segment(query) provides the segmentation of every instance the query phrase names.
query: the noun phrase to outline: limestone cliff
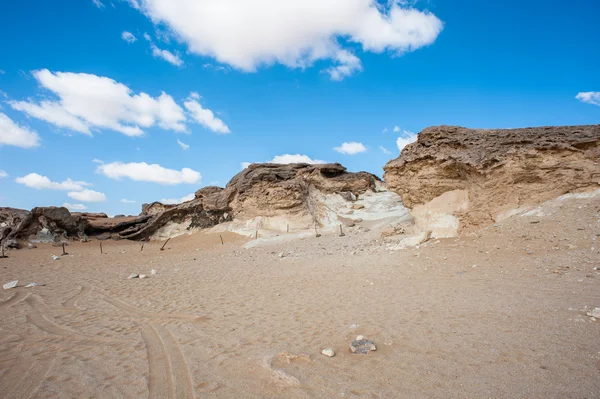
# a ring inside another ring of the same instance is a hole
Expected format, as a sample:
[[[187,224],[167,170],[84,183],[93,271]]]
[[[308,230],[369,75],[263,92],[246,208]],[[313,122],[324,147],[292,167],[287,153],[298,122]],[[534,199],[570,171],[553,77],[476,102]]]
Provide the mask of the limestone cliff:
[[[445,213],[444,208],[458,218],[461,228],[485,225],[505,216],[513,210],[535,204],[571,192],[600,188],[600,125],[585,126],[545,127],[536,128],[483,130],[449,126],[430,127],[420,133],[416,142],[406,146],[397,159],[390,161],[384,168],[384,178],[389,188],[401,196],[405,205],[423,216],[435,218]]]

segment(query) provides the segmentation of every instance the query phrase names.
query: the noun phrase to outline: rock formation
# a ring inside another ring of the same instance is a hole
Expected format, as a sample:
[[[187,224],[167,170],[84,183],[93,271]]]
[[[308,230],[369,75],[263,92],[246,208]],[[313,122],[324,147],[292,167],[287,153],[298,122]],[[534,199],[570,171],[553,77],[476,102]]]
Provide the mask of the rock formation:
[[[453,230],[485,225],[510,215],[512,211],[534,205],[570,192],[600,188],[600,125],[582,126],[487,130],[448,126],[430,127],[420,133],[416,142],[406,146],[397,159],[390,161],[384,168],[384,178],[389,188],[400,195],[405,205],[413,210],[413,216],[424,225],[433,225],[439,236],[451,235]]]
[[[57,207],[35,208],[30,212],[8,208],[0,208],[0,238],[19,240],[59,241],[68,237],[94,236],[100,238],[145,240],[155,236],[166,237],[183,233],[193,229],[203,229],[236,219],[238,223],[252,223],[254,230],[256,223],[267,224],[261,227],[285,229],[287,224],[299,223],[302,228],[312,228],[315,222],[321,224],[329,211],[322,206],[323,196],[334,195],[344,202],[352,201],[366,192],[375,192],[377,184],[382,184],[377,176],[364,172],[350,173],[340,164],[311,165],[307,164],[253,164],[238,174],[223,188],[213,186],[205,187],[197,191],[193,200],[177,205],[168,205],[157,202],[143,205],[141,214],[136,216],[109,218],[104,214],[82,213],[71,213],[65,208]],[[280,220],[279,226],[268,225],[273,223]],[[400,204],[399,197],[395,202]]]

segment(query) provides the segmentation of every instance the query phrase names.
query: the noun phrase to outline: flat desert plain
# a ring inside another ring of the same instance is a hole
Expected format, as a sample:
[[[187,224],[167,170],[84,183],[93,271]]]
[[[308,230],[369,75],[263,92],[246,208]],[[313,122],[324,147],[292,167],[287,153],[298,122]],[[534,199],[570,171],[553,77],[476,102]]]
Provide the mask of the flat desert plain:
[[[404,398],[600,398],[600,322],[586,314],[600,305],[600,197],[552,202],[527,215],[515,217],[458,238],[429,241],[419,247],[390,252],[376,230],[355,229],[344,236],[329,235],[243,248],[250,239],[226,233],[223,246],[218,235],[201,233],[172,239],[161,252],[162,242],[141,243],[105,240],[101,255],[98,241],[67,245],[68,255],[53,260],[63,249],[47,244],[11,252],[0,263],[1,283],[19,279],[19,287],[0,291],[0,396],[6,398]],[[360,334],[376,343],[377,350],[366,355],[350,353],[349,344]],[[132,272],[148,274],[147,279],[127,279]],[[331,358],[320,354],[324,348],[332,348],[337,354]],[[40,286],[24,288],[33,281]]]

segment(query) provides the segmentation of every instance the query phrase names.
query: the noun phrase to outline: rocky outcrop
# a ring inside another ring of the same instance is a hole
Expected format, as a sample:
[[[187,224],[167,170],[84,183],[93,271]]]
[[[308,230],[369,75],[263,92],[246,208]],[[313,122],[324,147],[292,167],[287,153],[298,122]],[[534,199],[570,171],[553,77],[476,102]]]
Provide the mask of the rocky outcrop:
[[[405,148],[397,159],[390,161],[384,168],[384,178],[389,188],[401,196],[405,205],[413,209],[413,213],[418,219],[429,218],[426,222],[448,227],[457,221],[457,228],[463,229],[488,224],[509,215],[511,211],[540,203],[566,193],[600,188],[600,125],[582,126],[484,130],[449,126],[429,127],[418,134],[418,140]]]

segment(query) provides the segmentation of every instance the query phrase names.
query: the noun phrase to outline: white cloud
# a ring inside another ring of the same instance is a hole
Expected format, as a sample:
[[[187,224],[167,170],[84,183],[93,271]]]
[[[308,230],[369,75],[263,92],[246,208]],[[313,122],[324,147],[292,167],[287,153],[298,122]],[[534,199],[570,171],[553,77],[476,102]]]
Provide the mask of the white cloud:
[[[123,31],[121,36],[123,40],[129,43],[133,43],[138,40],[137,39],[132,33],[127,31]]]
[[[25,127],[17,124],[13,120],[3,113],[0,113],[0,146],[5,145],[10,145],[25,148],[30,148],[39,146],[40,137],[36,132]]]
[[[339,64],[329,71],[333,78],[342,78],[356,72],[360,62],[340,63],[339,56],[341,51],[349,53],[346,47],[357,45],[365,52],[381,53],[387,51],[396,56],[432,44],[443,29],[443,24],[434,14],[409,7],[405,1],[341,0],[256,0],[252,1],[230,0],[211,1],[203,0],[128,0],[133,7],[139,9],[157,25],[166,25],[179,39],[187,44],[191,52],[204,56],[214,57],[217,61],[245,71],[254,71],[260,66],[279,63],[293,68],[309,66],[318,60],[330,59]]]
[[[101,164],[105,162],[101,161],[103,160],[97,159],[96,158],[91,161],[94,163],[96,163]]]
[[[328,161],[319,160],[315,160],[306,155],[296,154],[295,155],[289,154],[281,154],[283,155],[278,155],[269,161],[265,163],[284,164],[300,163],[315,164],[324,164]],[[252,164],[252,162],[242,162],[241,166],[243,170]]]
[[[278,155],[268,162],[270,163],[283,164],[297,163],[318,164],[323,164],[328,163],[325,161],[312,159],[306,155],[297,154],[293,155],[289,154],[284,154],[282,155]]]
[[[362,143],[356,142],[345,142],[339,147],[335,147],[334,150],[342,154],[353,155],[367,151],[367,149]]]
[[[183,65],[183,61],[178,54],[174,54],[167,50],[161,49],[157,47],[154,43],[150,43],[152,51],[152,55],[156,58],[160,58],[172,64],[172,65],[179,66]]]
[[[382,133],[387,133],[389,130],[386,126],[382,131]]]
[[[332,80],[336,81],[340,81],[362,70],[361,60],[353,54],[346,50],[338,50],[334,57],[336,65],[331,67],[326,70],[329,74]]]
[[[600,106],[600,92],[581,92],[577,94],[576,99],[577,99],[582,102],[594,105]]]
[[[184,143],[178,139],[177,142],[178,144],[184,151],[189,149],[190,147],[190,145]]]
[[[104,193],[103,193],[88,189],[80,191],[73,191],[66,194],[71,198],[79,201],[88,202],[102,202],[106,201],[106,197]]]
[[[388,155],[392,154],[390,150],[389,150],[383,146],[381,146],[379,147],[382,152],[387,155]]]
[[[32,188],[40,190],[44,189],[61,190],[67,190],[76,191],[83,190],[84,186],[88,186],[92,184],[82,181],[74,181],[69,178],[60,183],[51,181],[48,177],[35,173],[31,173],[25,176],[16,178],[15,182],[26,186]]]
[[[38,104],[32,101],[10,101],[12,107],[33,117],[47,121],[57,126],[66,128],[85,134],[91,134],[91,128],[104,128],[116,131],[129,136],[139,136],[143,134],[142,128],[148,128],[157,125],[163,129],[181,132],[186,130],[184,123],[186,119],[183,109],[167,94],[163,92],[160,96],[155,98],[143,92],[135,94],[128,87],[109,78],[91,74],[63,72],[53,73],[46,69],[33,71],[33,75],[42,87],[51,91],[58,96],[58,100],[50,101],[44,100]]]
[[[398,126],[394,126],[393,131],[394,132],[400,132],[400,127]]]
[[[92,0],[93,4],[97,7],[101,9],[105,7],[103,3],[99,0]]]
[[[228,127],[221,119],[217,118],[211,110],[203,108],[194,95],[198,96],[197,92],[192,94],[185,102],[184,105],[194,120],[198,123],[212,131],[223,134],[231,133]]]
[[[133,200],[123,199],[121,199],[120,201],[121,203],[130,204],[134,204],[137,202]]]
[[[193,200],[195,197],[195,195],[196,194],[192,193],[178,199],[162,199],[159,201],[163,204],[178,204]]]
[[[130,163],[114,162],[107,164],[102,164],[97,167],[96,172],[104,175],[112,179],[118,179],[125,177],[135,181],[140,181],[151,182],[165,185],[188,184],[195,184],[200,182],[201,178],[201,173],[188,168],[184,168],[180,171],[165,168],[157,164],[148,164],[144,162],[138,163]]]
[[[0,178],[4,178],[8,177],[7,171],[6,173],[4,170],[0,170]]]
[[[83,204],[73,204],[65,202],[65,203],[62,204],[63,207],[65,207],[71,211],[80,211],[85,210],[88,208]]]
[[[399,150],[401,152],[405,146],[414,142],[417,140],[418,134],[405,130],[401,136],[397,139],[396,143]]]

